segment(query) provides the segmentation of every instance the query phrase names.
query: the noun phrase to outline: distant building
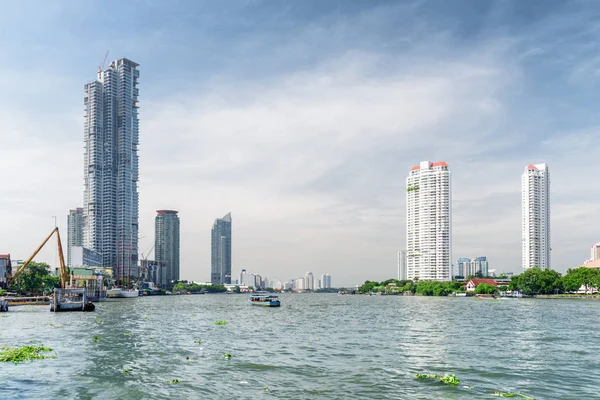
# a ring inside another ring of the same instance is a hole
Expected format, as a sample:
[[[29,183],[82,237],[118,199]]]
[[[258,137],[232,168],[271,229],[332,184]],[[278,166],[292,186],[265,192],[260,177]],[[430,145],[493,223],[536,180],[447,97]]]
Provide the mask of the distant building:
[[[400,280],[407,280],[407,251],[405,250],[402,250],[398,251],[398,275],[397,279]]]
[[[84,226],[83,215],[83,208],[77,208],[69,211],[69,214],[67,218],[67,264],[69,267],[73,267],[72,260],[71,248],[74,246],[83,246],[83,230]]]
[[[161,287],[171,288],[175,282],[180,281],[180,220],[178,215],[178,211],[170,210],[157,210],[157,214],[155,218],[155,260],[160,262],[161,269],[159,282]]]
[[[80,246],[72,246],[71,251],[71,267],[85,268],[86,267],[101,267],[103,260],[102,254],[93,251],[84,247]],[[134,276],[137,276],[137,267],[135,267],[136,273]]]
[[[321,288],[325,289],[330,288],[331,288],[331,275],[327,274],[322,274],[321,277]]]
[[[229,213],[222,218],[217,218],[214,223],[211,232],[211,283],[216,284],[231,284],[231,275],[232,261],[231,257],[232,243],[232,222],[231,213]]]
[[[305,284],[305,278],[299,278],[294,281],[294,289],[299,290],[304,290],[306,289]]]
[[[8,283],[9,277],[12,273],[12,266],[11,261],[10,254],[0,254],[0,288],[8,288]]]
[[[446,162],[435,162],[423,161],[419,165],[412,167],[406,180],[406,196],[407,280],[428,280],[447,281],[451,280],[451,212],[452,208],[451,195],[451,175]]]
[[[600,242],[595,244],[591,247],[591,256],[590,261],[594,261],[600,259]]]
[[[538,267],[542,269],[551,269],[550,195],[550,176],[547,163],[533,165],[531,164],[526,167],[522,177],[522,267],[524,270],[534,267]]]
[[[305,275],[305,284],[304,286],[305,290],[314,290],[314,277],[312,273],[313,272],[308,271]]]
[[[151,282],[153,287],[168,287],[165,273],[164,277],[162,273],[164,267],[160,261],[143,259],[141,261],[141,277],[144,282]]]
[[[475,276],[479,272],[483,277],[487,277],[489,273],[489,267],[488,262],[486,257],[477,257],[472,259],[466,258],[459,258],[456,264],[457,266],[457,272],[456,276],[461,276],[464,278],[471,276]]]

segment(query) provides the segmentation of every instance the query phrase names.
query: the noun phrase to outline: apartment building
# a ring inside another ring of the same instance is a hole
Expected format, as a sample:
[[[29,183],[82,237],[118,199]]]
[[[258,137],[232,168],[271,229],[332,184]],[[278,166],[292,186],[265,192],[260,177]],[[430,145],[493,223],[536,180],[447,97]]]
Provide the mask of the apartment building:
[[[522,178],[522,268],[525,270],[535,266],[543,269],[547,269],[551,268],[550,195],[550,177],[547,164],[543,163],[534,165],[530,164],[526,166]]]

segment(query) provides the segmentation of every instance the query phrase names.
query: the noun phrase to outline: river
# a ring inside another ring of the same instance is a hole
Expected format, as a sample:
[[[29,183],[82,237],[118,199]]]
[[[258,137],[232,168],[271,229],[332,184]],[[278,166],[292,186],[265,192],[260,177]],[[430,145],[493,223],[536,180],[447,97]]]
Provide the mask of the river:
[[[198,295],[153,297],[113,300],[98,304],[95,313],[51,313],[46,306],[13,307],[8,313],[0,313],[0,346],[19,346],[36,342],[52,348],[55,358],[18,363],[0,363],[0,399],[64,398],[93,399],[248,399],[252,398],[319,399],[458,399],[491,398],[493,392],[516,392],[538,399],[581,399],[600,398],[600,341],[598,337],[600,301],[514,299],[499,301],[458,298],[383,296],[340,296],[333,294],[282,295],[282,308],[265,308],[250,306],[245,295]],[[457,386],[445,385],[437,381],[414,379],[416,373],[455,374],[462,382]],[[218,320],[228,321],[226,325],[215,325]],[[230,359],[222,358],[225,353],[233,355]]]

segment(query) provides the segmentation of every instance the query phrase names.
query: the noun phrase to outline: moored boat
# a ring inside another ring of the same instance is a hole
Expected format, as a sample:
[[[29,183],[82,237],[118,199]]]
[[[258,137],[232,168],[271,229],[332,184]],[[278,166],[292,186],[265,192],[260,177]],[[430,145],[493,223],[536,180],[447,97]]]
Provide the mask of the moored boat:
[[[135,298],[139,297],[139,290],[135,289],[112,288],[112,289],[107,290],[106,295],[109,298]]]
[[[250,301],[252,305],[262,306],[267,307],[280,307],[280,301],[278,297],[273,295],[256,294],[250,296]]]

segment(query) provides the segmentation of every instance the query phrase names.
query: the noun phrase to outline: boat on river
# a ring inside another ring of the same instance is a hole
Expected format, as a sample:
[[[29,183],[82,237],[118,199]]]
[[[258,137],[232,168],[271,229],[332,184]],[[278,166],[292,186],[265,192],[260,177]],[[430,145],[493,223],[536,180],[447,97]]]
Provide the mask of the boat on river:
[[[256,295],[251,295],[249,300],[252,305],[262,306],[267,307],[280,307],[280,301],[278,297],[274,295],[254,294]]]
[[[136,289],[113,288],[106,291],[106,297],[111,298],[135,298],[139,297],[139,291],[140,290]]]

